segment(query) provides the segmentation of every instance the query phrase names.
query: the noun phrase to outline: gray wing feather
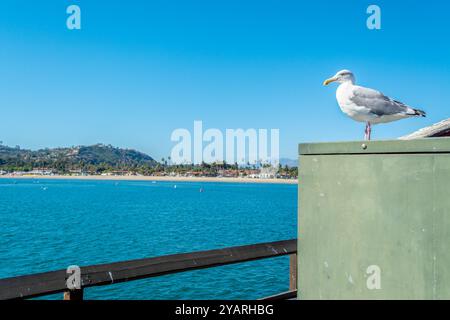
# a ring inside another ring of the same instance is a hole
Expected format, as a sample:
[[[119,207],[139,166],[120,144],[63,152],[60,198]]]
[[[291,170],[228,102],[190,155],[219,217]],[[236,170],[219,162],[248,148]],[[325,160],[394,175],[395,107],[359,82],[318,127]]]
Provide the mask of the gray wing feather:
[[[349,98],[352,102],[359,106],[365,107],[369,109],[369,112],[379,116],[387,115],[400,114],[408,114],[411,108],[404,104],[398,101],[392,99],[386,96],[380,92],[372,89],[361,87],[355,86],[355,88],[353,91],[353,95]]]

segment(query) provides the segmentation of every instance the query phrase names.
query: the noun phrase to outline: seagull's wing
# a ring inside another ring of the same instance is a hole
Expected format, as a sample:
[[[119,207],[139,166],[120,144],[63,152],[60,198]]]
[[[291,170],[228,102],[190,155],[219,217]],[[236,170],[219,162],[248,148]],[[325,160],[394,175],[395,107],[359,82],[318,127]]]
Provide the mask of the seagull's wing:
[[[372,89],[359,86],[354,86],[351,93],[350,99],[355,105],[368,108],[370,113],[374,114],[378,116],[401,114],[410,115],[414,115],[416,110],[406,105],[401,102],[394,100],[386,96],[380,92]]]

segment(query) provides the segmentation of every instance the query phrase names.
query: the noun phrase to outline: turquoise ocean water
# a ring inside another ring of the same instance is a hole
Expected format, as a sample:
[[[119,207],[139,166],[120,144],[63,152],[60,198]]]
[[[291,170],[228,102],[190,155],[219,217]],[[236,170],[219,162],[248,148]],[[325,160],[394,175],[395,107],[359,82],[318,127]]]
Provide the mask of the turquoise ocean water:
[[[297,185],[220,183],[193,183],[118,181],[28,180],[0,179],[0,278],[60,269],[75,264],[80,266],[224,247],[296,238]],[[87,299],[254,299],[288,290],[288,256],[278,258],[201,270],[87,289],[84,294]],[[46,297],[60,300],[60,294]]]

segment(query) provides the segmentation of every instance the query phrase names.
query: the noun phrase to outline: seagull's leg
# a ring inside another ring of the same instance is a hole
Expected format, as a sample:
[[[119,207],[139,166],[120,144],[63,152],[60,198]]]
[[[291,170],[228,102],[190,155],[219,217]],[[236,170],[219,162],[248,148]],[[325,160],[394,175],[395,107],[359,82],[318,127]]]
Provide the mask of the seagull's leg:
[[[368,129],[368,139],[366,140],[371,140],[371,123],[369,122],[367,123]]]

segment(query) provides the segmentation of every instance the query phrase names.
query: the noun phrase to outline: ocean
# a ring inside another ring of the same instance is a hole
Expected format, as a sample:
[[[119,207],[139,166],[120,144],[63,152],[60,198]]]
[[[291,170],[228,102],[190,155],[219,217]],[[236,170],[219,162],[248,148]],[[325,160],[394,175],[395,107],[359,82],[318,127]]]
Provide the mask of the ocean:
[[[63,269],[70,265],[88,265],[151,257],[170,254],[289,239],[296,237],[297,214],[297,186],[285,184],[227,183],[122,181],[20,179],[0,179],[0,278]],[[194,271],[86,289],[84,299],[255,299],[289,290],[289,257],[282,257]],[[45,297],[45,299],[62,299],[62,293]]]

